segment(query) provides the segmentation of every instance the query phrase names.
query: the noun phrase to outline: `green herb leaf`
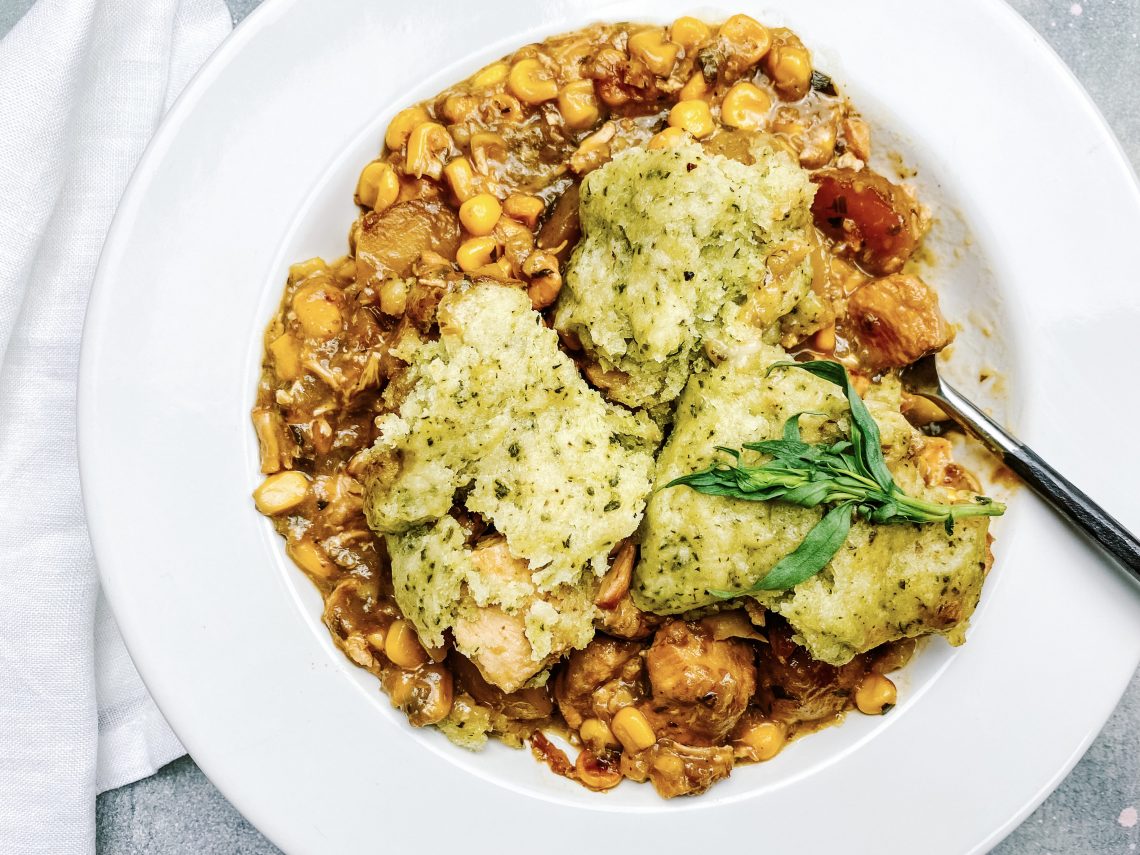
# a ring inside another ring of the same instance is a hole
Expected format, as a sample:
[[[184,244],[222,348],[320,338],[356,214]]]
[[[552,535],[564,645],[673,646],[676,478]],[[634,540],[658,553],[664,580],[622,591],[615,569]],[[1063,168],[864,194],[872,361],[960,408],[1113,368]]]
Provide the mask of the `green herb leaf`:
[[[791,588],[807,580],[823,569],[843,545],[849,533],[854,510],[853,503],[845,502],[830,510],[809,532],[795,550],[778,561],[768,573],[745,591],[737,592],[711,591],[717,597],[728,598],[761,591],[779,591]]]
[[[812,89],[826,95],[834,97],[838,94],[832,78],[828,75],[817,70],[813,70],[811,75],[810,84]]]

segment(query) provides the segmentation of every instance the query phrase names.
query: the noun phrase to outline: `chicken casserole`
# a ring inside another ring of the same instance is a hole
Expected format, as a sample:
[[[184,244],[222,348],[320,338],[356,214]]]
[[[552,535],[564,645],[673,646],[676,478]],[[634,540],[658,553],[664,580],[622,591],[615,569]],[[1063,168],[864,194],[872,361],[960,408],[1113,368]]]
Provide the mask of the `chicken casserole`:
[[[414,726],[435,725],[456,744],[476,750],[490,738],[530,747],[551,769],[596,790],[647,780],[665,797],[701,793],[740,763],[771,761],[789,741],[858,711],[881,715],[897,701],[889,672],[907,663],[917,638],[935,633],[960,644],[991,562],[987,518],[1001,511],[950,454],[941,412],[901,391],[896,370],[949,344],[953,335],[915,259],[931,217],[911,190],[872,170],[870,129],[794,33],[738,14],[717,25],[685,17],[668,25],[600,24],[525,47],[391,120],[380,155],[360,172],[347,256],[295,264],[267,336],[254,421],[265,479],[253,497],[325,600],[324,621],[351,661],[370,671]],[[826,460],[868,487],[856,498],[803,498],[824,483]],[[806,483],[771,495],[707,484],[802,474]],[[791,360],[842,367],[843,386],[825,369],[795,371]],[[795,584],[762,586],[791,567]]]

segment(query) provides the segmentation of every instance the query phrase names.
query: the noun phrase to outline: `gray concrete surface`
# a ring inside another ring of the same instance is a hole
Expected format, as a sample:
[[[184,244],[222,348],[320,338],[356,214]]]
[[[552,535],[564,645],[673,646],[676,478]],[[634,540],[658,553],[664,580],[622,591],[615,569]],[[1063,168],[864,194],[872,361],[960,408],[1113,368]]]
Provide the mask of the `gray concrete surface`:
[[[1138,673],[1106,727],[1071,774],[1034,814],[993,851],[998,855],[1128,855],[1140,849],[1140,703],[1140,677]],[[239,815],[187,757],[169,764],[153,777],[102,795],[97,802],[97,850],[106,855],[174,855],[178,853],[274,853],[278,851]],[[1046,39],[1075,72],[1107,118],[1136,167],[1140,165],[1140,0],[1009,0]],[[31,5],[30,0],[0,0],[0,33],[6,32]],[[237,23],[258,5],[260,0],[227,0]],[[1079,690],[1079,675],[1058,675],[1059,685],[1068,682]],[[1064,704],[1064,694],[1059,690],[1057,702]]]

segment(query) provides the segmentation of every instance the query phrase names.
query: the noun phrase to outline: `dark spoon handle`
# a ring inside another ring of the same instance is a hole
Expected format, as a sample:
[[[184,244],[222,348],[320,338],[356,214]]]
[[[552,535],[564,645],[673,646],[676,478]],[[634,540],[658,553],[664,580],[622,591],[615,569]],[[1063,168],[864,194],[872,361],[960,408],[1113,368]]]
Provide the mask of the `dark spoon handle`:
[[[941,396],[930,396],[959,424],[975,436],[1051,506],[1131,573],[1140,582],[1140,540],[1082,491],[1049,465],[1031,449],[1010,434],[956,390],[942,381],[940,385]]]

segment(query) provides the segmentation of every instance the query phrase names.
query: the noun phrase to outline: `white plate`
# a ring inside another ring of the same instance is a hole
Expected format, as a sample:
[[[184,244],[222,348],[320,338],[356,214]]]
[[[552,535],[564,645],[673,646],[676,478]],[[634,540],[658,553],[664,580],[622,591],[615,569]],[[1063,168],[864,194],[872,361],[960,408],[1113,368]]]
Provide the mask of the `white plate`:
[[[258,479],[250,421],[261,332],[277,301],[288,260],[343,252],[356,169],[373,154],[390,113],[530,39],[600,19],[669,19],[693,6],[671,0],[606,6],[586,0],[458,5],[436,0],[394,5],[360,0],[274,0],[255,13],[214,56],[170,113],[131,181],[105,249],[87,321],[80,391],[81,462],[89,522],[106,589],[136,663],[174,729],[212,780],[269,837],[289,852],[344,852],[421,846],[486,851],[537,844],[548,853],[578,852],[595,841],[680,852],[731,839],[776,852],[964,853],[989,848],[1039,802],[1074,764],[1108,716],[1140,658],[1140,595],[1024,491],[1000,528],[996,564],[966,648],[931,643],[905,675],[900,707],[885,719],[860,718],[792,745],[774,763],[742,768],[701,798],[662,803],[644,786],[596,796],[552,775],[525,752],[460,753],[433,731],[415,731],[392,711],[373,680],[335,651],[318,619],[320,598],[285,560],[279,540],[248,499]],[[919,167],[924,196],[939,208],[943,269],[938,279],[949,314],[968,325],[953,359],[968,391],[979,393],[974,368],[989,364],[1007,376],[1006,415],[1020,433],[1133,528],[1140,528],[1140,509],[1133,497],[1140,459],[1123,436],[1140,418],[1128,376],[1140,306],[1131,263],[1140,229],[1140,198],[1127,162],[1077,83],[1028,26],[1000,2],[783,1],[741,2],[709,16],[746,10],[765,22],[791,24],[871,118],[897,135],[878,134]]]

